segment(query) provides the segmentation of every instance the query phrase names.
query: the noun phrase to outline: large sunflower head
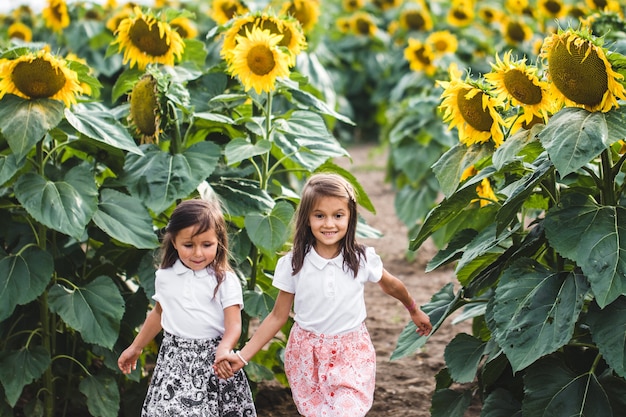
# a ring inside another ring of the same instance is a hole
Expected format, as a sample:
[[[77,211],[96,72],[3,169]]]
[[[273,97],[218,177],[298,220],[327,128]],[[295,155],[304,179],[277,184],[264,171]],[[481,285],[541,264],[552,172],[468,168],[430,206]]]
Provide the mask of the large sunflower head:
[[[528,124],[533,120],[533,117],[538,117],[546,121],[553,109],[548,84],[539,78],[536,67],[527,66],[524,59],[515,61],[511,59],[511,51],[508,51],[502,60],[496,54],[496,63],[492,64],[492,71],[485,75],[485,79],[494,86],[494,93],[498,96],[500,101],[520,108],[523,112],[524,121]]]
[[[427,43],[428,42],[423,43],[419,40],[412,38],[408,38],[408,45],[404,51],[404,57],[409,63],[411,70],[418,72],[423,72],[430,76],[434,74],[437,68],[433,63],[435,57],[431,44]]]
[[[133,88],[129,96],[130,107],[128,120],[141,138],[141,143],[158,143],[159,137],[162,112],[159,99],[160,95],[157,79],[151,74],[146,74],[139,79]]]
[[[17,39],[24,42],[30,42],[32,39],[32,32],[31,28],[24,24],[20,22],[14,22],[8,27],[7,34],[9,39]]]
[[[252,88],[259,94],[263,92],[269,92],[275,90],[275,82],[278,77],[288,77],[290,57],[278,45],[283,36],[274,34],[268,31],[255,26],[251,31],[247,30],[245,36],[237,35],[237,44],[232,52],[232,56],[228,63],[228,70],[233,76],[238,77],[247,92]]]
[[[430,12],[426,9],[422,9],[415,7],[409,7],[411,8],[406,8],[400,13],[399,20],[399,26],[406,31],[418,31],[427,32],[433,29],[433,21]]]
[[[224,24],[233,18],[248,13],[249,9],[242,1],[236,0],[213,0],[209,14],[214,21],[220,25]]]
[[[56,32],[60,32],[70,24],[70,18],[65,0],[48,0],[47,7],[42,10],[42,16],[45,22],[45,25]]]
[[[118,52],[124,51],[123,63],[129,62],[132,69],[136,64],[139,69],[144,69],[148,64],[157,63],[173,66],[176,60],[181,58],[184,51],[185,44],[179,33],[167,22],[150,13],[145,14],[137,6],[134,10],[134,15],[124,19],[120,22],[116,31],[116,39],[112,44],[118,44]]]
[[[291,16],[298,20],[300,23],[304,32],[307,33],[312,31],[318,22],[320,14],[320,7],[319,0],[291,0],[283,2],[280,12],[283,15]]]
[[[596,44],[597,41],[590,36],[589,32],[584,30],[578,31],[570,30],[557,33],[545,39],[540,55],[547,63],[547,73],[549,78],[551,90],[556,100],[563,102],[566,106],[582,107],[590,111],[608,112],[614,107],[619,107],[617,99],[626,99],[626,94],[622,81],[624,77],[613,69],[601,44]]]
[[[504,139],[502,128],[504,122],[497,109],[501,103],[498,99],[491,96],[486,86],[481,85],[467,78],[462,80],[458,71],[453,65],[450,70],[450,82],[442,81],[437,82],[445,89],[441,96],[443,100],[440,108],[443,112],[443,120],[449,124],[449,129],[457,127],[460,142],[468,146],[479,143],[486,143],[491,140],[496,147],[501,145]]]
[[[0,98],[9,93],[29,100],[48,99],[62,101],[67,108],[76,103],[76,96],[83,92],[76,72],[70,69],[63,58],[55,56],[44,49],[36,52],[27,52],[14,59],[5,59],[0,62]]]

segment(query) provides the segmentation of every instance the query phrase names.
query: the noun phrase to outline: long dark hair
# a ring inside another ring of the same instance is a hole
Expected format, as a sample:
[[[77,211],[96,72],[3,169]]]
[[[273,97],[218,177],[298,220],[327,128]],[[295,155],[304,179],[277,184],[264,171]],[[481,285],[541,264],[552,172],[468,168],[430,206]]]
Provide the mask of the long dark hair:
[[[344,259],[343,267],[352,271],[356,278],[358,271],[361,257],[365,255],[365,247],[356,242],[356,227],[358,218],[356,196],[354,188],[345,178],[337,174],[329,173],[319,173],[311,176],[306,183],[302,191],[301,199],[296,214],[292,264],[292,275],[298,273],[301,269],[306,255],[316,242],[309,224],[309,217],[318,199],[324,197],[335,197],[344,199],[348,202],[349,220],[346,236],[340,241],[340,250]]]
[[[215,293],[225,278],[226,272],[230,270],[228,247],[228,233],[222,210],[217,200],[209,201],[198,199],[190,199],[180,203],[173,211],[165,231],[161,247],[161,268],[169,268],[180,258],[173,244],[178,233],[182,230],[189,227],[196,227],[193,236],[201,234],[209,230],[215,230],[218,246],[216,256],[212,264],[218,284],[216,288]]]

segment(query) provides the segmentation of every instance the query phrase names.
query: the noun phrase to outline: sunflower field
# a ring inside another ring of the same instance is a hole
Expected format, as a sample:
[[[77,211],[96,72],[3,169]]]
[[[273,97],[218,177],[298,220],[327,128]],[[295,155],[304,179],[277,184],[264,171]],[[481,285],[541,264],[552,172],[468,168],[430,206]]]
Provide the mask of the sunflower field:
[[[145,349],[137,370],[127,377],[118,372],[117,356],[134,338],[152,302],[159,238],[177,201],[195,197],[219,198],[225,207],[234,267],[241,279],[245,300],[243,342],[251,319],[267,316],[277,295],[270,282],[279,254],[289,249],[291,224],[302,183],[314,171],[340,172],[356,186],[363,209],[375,210],[356,178],[332,161],[349,155],[346,145],[355,140],[375,141],[388,150],[387,177],[397,190],[396,213],[410,229],[410,252],[430,238],[440,249],[426,270],[451,265],[460,285],[445,285],[424,307],[436,329],[451,316],[472,322],[472,334],[459,333],[445,349],[445,367],[437,376],[431,411],[435,417],[461,417],[472,401],[482,403],[482,416],[626,416],[626,141],[626,34],[625,7],[617,1],[521,0],[270,0],[156,1],[150,6],[111,0],[102,4],[81,1],[49,0],[39,14],[22,5],[0,19],[0,416],[138,416],[160,341]],[[281,357],[291,324],[245,368],[252,383],[274,379],[286,384]],[[415,353],[427,343],[410,322],[400,336],[392,360]],[[375,238],[379,233],[361,221],[358,234]]]

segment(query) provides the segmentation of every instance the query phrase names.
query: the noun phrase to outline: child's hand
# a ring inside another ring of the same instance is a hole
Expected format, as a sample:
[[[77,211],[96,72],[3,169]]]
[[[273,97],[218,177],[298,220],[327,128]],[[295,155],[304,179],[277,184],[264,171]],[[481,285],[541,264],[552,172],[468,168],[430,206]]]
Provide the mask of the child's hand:
[[[140,348],[139,350],[133,347],[134,346],[130,346],[125,350],[124,350],[118,359],[118,366],[121,371],[125,374],[129,374],[136,369],[137,361],[141,353]]]
[[[213,367],[215,371],[219,378],[226,379],[231,377],[238,371],[243,368],[244,364],[242,363],[240,358],[232,351],[227,354],[220,354],[216,356],[215,362]]]
[[[432,327],[429,316],[425,313],[419,308],[415,308],[411,313],[411,318],[417,327],[416,332],[422,336],[425,336],[431,333]]]

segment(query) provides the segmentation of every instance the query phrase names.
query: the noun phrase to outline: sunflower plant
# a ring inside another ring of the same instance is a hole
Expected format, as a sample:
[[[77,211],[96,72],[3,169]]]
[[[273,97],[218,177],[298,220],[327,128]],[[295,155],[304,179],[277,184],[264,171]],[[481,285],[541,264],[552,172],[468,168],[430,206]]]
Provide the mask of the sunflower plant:
[[[482,415],[551,415],[560,416],[583,415],[622,416],[626,411],[626,369],[624,361],[626,324],[626,259],[624,253],[626,168],[623,141],[626,136],[624,101],[626,55],[610,48],[616,44],[595,34],[592,26],[562,30],[544,38],[539,59],[533,64],[507,53],[496,57],[491,73],[470,77],[451,70],[450,81],[439,82],[444,89],[440,106],[443,119],[455,128],[459,141],[432,166],[445,198],[429,212],[420,228],[415,231],[410,246],[415,251],[431,236],[443,247],[427,265],[427,272],[446,265],[454,269],[460,285],[447,284],[424,306],[436,329],[454,314],[453,322],[472,320],[471,334],[459,333],[445,348],[446,367],[437,375],[437,386],[432,401],[432,416],[461,417],[474,398],[482,403]],[[411,354],[425,344],[428,337],[418,337],[411,323],[404,330],[391,359]],[[624,36],[615,25],[612,36]]]

